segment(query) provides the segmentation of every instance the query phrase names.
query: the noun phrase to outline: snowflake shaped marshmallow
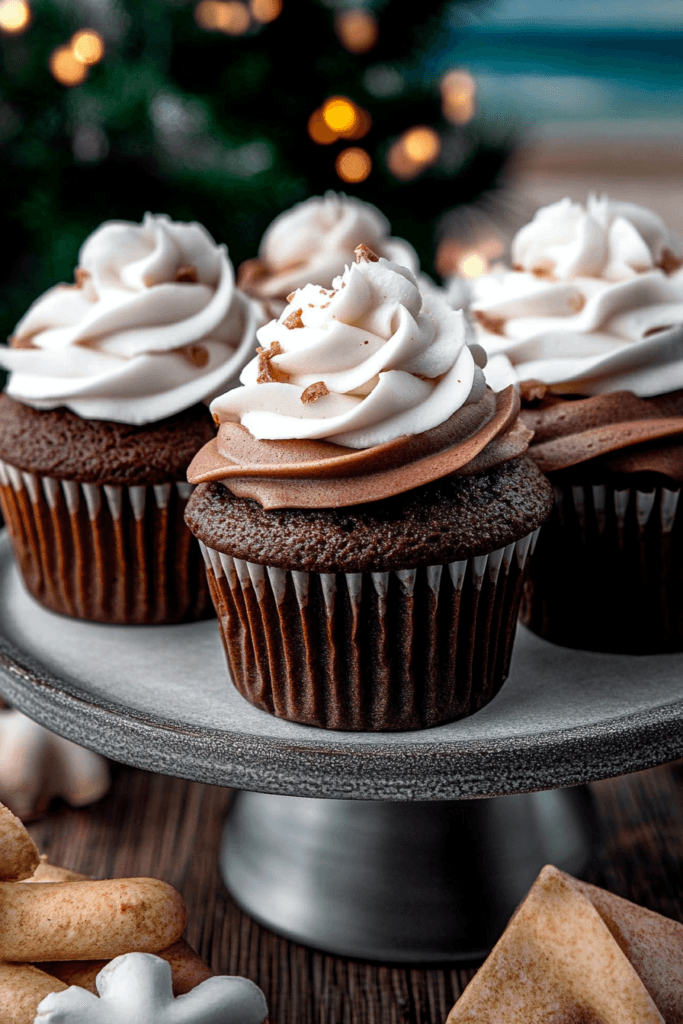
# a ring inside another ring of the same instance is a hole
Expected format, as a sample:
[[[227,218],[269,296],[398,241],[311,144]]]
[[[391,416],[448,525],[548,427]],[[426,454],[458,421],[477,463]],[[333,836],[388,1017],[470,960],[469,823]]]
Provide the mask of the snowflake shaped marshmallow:
[[[145,953],[133,952],[114,958],[98,975],[95,983],[100,997],[74,985],[65,991],[49,994],[38,1006],[34,1024],[153,1024],[263,1024],[267,1016],[267,1006],[263,993],[253,982],[241,977],[218,976],[207,979],[190,992],[173,999],[171,969],[169,964],[159,957]]]
[[[25,820],[36,817],[45,811],[53,797],[60,796],[72,806],[81,807],[100,799],[110,787],[108,763],[97,754],[52,733],[16,710],[4,707],[0,701],[0,800],[19,817]]]

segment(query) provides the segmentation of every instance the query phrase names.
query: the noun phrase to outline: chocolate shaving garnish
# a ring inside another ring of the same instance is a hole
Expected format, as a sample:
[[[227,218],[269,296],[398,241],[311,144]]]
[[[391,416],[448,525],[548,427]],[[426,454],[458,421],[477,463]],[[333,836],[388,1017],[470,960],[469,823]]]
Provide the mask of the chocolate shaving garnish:
[[[473,310],[474,316],[483,328],[491,333],[502,335],[504,332],[505,319],[501,317],[495,317],[478,310]]]
[[[77,267],[74,272],[74,287],[78,288],[82,288],[87,280],[92,275],[88,271],[82,268]]]
[[[357,263],[366,262],[378,262],[379,258],[366,244],[359,244],[354,250]]]
[[[554,275],[551,269],[544,267],[533,267],[532,272],[533,276],[542,279],[555,280]]]
[[[216,425],[220,425],[220,418],[218,414],[213,412],[212,416],[214,421]]]
[[[302,319],[301,320],[302,308],[294,311],[283,321],[283,325],[289,329],[303,328],[304,326]]]
[[[307,404],[316,402],[320,398],[330,394],[329,390],[323,381],[319,381],[312,384],[305,388],[300,397],[303,404]]]
[[[578,293],[569,297],[568,304],[572,310],[577,313],[581,312],[585,306],[586,300],[582,294]]]
[[[198,279],[196,267],[192,265],[188,265],[178,269],[175,274],[174,278],[174,282],[179,283],[196,283]]]
[[[292,291],[286,298],[286,300],[288,304],[292,302],[296,295],[296,291]]]
[[[197,344],[193,344],[185,347],[180,350],[187,360],[194,366],[198,368],[203,368],[209,363],[209,354],[207,350],[204,346]]]
[[[323,309],[328,308],[330,304],[330,302],[328,302],[326,303],[321,305],[320,308]]]
[[[683,258],[676,256],[670,249],[664,249],[661,254],[658,266],[667,274],[671,274],[683,266]]]
[[[273,341],[268,350],[261,347],[256,348],[259,357],[258,362],[257,384],[275,382],[278,378],[273,375],[272,368],[270,364],[273,357],[282,353],[282,345],[277,341]]]
[[[531,379],[521,382],[519,386],[521,399],[523,403],[529,403],[542,400],[548,390],[547,384],[539,380]]]

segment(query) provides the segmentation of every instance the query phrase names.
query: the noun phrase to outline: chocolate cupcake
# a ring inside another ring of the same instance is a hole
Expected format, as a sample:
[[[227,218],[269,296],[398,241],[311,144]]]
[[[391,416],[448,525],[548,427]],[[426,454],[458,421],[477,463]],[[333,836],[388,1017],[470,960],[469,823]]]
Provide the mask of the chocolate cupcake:
[[[107,221],[86,241],[81,251],[75,285],[54,287],[34,303],[16,329],[8,348],[0,348],[0,364],[10,371],[6,392],[0,401],[0,502],[24,581],[33,595],[53,611],[97,621],[142,624],[189,621],[212,612],[198,549],[184,525],[183,514],[191,489],[184,476],[192,454],[216,432],[205,402],[235,380],[253,347],[256,327],[264,320],[259,306],[238,291],[225,246],[217,246],[201,225],[177,223],[148,213],[142,225]]]
[[[201,544],[234,685],[255,705],[279,717],[328,728],[356,730],[421,729],[473,713],[494,697],[507,676],[524,571],[535,533],[551,508],[551,490],[533,464],[523,458],[530,433],[517,422],[518,400],[512,387],[498,397],[486,388],[479,365],[482,353],[467,346],[465,319],[432,292],[422,297],[411,272],[360,247],[354,264],[328,290],[310,285],[297,291],[280,318],[259,331],[260,354],[244,369],[241,386],[215,400],[211,408],[220,425],[218,435],[194,459],[187,476],[197,487],[188,505],[186,520]]]
[[[549,397],[522,413],[524,421],[536,431],[530,454],[553,484],[556,501],[553,514],[541,533],[536,558],[527,584],[521,618],[536,633],[562,645],[592,650],[638,654],[683,651],[683,505],[679,511],[680,488],[683,481],[683,391],[651,398],[639,398],[625,391],[576,400]]]
[[[498,269],[474,285],[473,312],[478,321],[478,339],[492,355],[504,360],[521,387],[524,422],[536,432],[529,453],[554,484],[556,499],[552,517],[542,530],[523,605],[523,621],[541,635],[562,645],[609,652],[641,653],[683,650],[683,521],[677,513],[683,466],[683,247],[655,214],[634,205],[590,198],[586,209],[567,200],[540,211],[513,241],[513,270]]]
[[[362,239],[378,255],[403,265],[417,275],[419,267],[417,255],[411,244],[402,239],[390,237],[390,226],[385,216],[374,206],[357,198],[329,191],[322,197],[312,197],[276,217],[263,236],[258,256],[242,264],[238,271],[238,284],[243,290],[271,306],[273,316],[278,316],[286,304],[291,292],[308,284],[314,284],[331,288],[333,279],[342,274],[346,265],[353,262],[355,248]]]

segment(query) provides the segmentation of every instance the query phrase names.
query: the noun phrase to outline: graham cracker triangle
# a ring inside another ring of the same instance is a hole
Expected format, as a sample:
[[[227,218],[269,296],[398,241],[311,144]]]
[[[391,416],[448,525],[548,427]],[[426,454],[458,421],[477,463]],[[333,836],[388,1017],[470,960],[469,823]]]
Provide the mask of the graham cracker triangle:
[[[551,866],[545,866],[500,939],[451,1012],[446,1024],[606,1024],[683,1024],[683,925],[588,884],[583,883]]]

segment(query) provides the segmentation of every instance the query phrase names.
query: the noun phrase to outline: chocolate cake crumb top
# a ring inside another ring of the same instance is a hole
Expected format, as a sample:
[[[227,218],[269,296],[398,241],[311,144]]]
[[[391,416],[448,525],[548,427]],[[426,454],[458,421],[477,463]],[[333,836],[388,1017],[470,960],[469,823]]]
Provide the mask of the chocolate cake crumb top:
[[[3,394],[0,398],[0,458],[21,470],[59,479],[66,479],[81,483],[125,485],[157,484],[185,479],[186,469],[196,452],[215,435],[215,427],[207,406],[199,404],[166,419],[145,425],[132,425],[110,421],[84,419],[64,407],[53,410],[36,410]]]
[[[255,500],[236,497],[220,483],[199,484],[188,504],[186,519],[193,533],[209,547],[254,563],[287,569],[320,572],[351,572],[384,571],[442,564],[490,552],[528,535],[548,517],[552,504],[552,488],[532,462],[522,457],[481,474],[441,480],[382,501],[340,508],[264,510]]]

